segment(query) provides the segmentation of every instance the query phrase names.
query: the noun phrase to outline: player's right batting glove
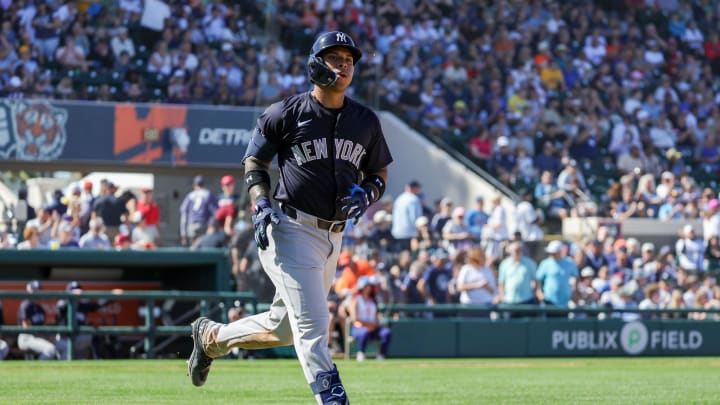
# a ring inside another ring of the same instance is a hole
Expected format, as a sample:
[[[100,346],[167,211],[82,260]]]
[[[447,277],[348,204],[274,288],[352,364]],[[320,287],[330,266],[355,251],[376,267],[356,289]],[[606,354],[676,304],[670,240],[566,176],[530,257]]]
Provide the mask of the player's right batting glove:
[[[270,223],[279,224],[280,218],[272,207],[270,201],[266,196],[257,200],[255,204],[255,213],[252,218],[255,231],[254,233],[254,237],[259,249],[264,250],[267,248],[269,243],[267,233],[267,227]]]

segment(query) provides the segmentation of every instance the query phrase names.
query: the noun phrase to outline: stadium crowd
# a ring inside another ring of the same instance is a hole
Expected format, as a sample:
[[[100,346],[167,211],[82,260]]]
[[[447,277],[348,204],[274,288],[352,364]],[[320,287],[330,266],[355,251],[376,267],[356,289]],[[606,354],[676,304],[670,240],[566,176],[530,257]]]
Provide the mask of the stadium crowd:
[[[27,1],[0,2],[0,91],[5,97],[242,105],[263,105],[309,88],[304,72],[308,49],[317,32],[338,28],[351,34],[366,56],[357,69],[353,95],[395,113],[410,125],[469,158],[524,197],[518,203],[512,230],[497,196],[481,196],[473,207],[456,206],[449,198],[425,199],[419,182],[409,181],[403,193],[378,204],[357,227],[348,227],[331,308],[342,323],[347,296],[352,296],[361,277],[377,288],[377,299],[388,303],[541,303],[562,306],[610,305],[614,308],[718,308],[720,291],[715,283],[720,261],[720,211],[717,178],[720,167],[720,3],[709,1],[521,1],[465,2],[438,0],[277,2],[209,0]],[[164,245],[157,230],[160,213],[148,188],[136,197],[105,181],[98,197],[85,187],[59,194],[29,217],[22,235],[3,234],[0,243],[5,248],[101,248],[146,249]],[[272,295],[272,288],[255,259],[249,208],[234,191],[234,177],[220,178],[221,196],[212,194],[204,178],[196,177],[181,211],[181,243],[190,248],[230,246],[237,289]],[[543,243],[543,220],[597,215],[615,218],[701,219],[704,229],[679,228],[676,245],[660,246],[611,235],[604,227],[583,240]],[[540,256],[528,248],[542,243]],[[413,206],[414,215],[407,216],[402,208]]]
[[[720,133],[720,40],[718,36],[720,6],[710,1],[672,2],[615,1],[611,2],[499,1],[495,2],[409,1],[352,1],[280,2],[269,7],[258,1],[64,1],[7,1],[0,7],[2,26],[0,34],[0,91],[8,97],[43,97],[69,99],[263,105],[308,88],[304,65],[313,36],[324,30],[341,29],[350,33],[368,57],[358,66],[354,94],[382,109],[393,110],[410,124],[469,157],[501,181],[532,197],[552,217],[600,215],[618,217],[697,217],[699,210],[692,201],[707,189],[716,189],[720,155],[716,140]],[[661,186],[672,174],[679,189],[675,199]],[[677,207],[661,213],[660,206],[667,202]],[[537,177],[548,178],[540,187],[533,183]]]

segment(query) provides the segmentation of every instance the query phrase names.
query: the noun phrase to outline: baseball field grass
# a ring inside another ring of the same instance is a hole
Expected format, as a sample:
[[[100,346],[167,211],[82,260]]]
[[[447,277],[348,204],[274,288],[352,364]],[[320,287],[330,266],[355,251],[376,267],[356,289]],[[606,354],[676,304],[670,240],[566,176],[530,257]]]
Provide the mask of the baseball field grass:
[[[720,357],[689,358],[667,357],[658,358],[472,359],[435,359],[368,361],[361,363],[339,360],[337,364],[353,405],[518,404],[720,404]],[[186,375],[186,366],[184,360],[98,360],[66,362],[12,361],[0,362],[0,404],[191,404],[196,405],[231,404],[315,404],[296,360],[216,360],[207,383],[203,388],[192,387]]]

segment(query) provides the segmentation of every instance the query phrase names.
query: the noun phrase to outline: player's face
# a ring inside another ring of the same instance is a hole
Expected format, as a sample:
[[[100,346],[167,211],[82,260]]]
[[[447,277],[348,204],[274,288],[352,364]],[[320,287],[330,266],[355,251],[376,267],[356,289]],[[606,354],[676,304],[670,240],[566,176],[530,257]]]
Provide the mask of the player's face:
[[[353,56],[352,56],[351,52],[341,47],[335,47],[330,49],[322,56],[327,66],[335,72],[338,76],[337,82],[333,87],[342,90],[346,89],[352,81],[354,70]]]

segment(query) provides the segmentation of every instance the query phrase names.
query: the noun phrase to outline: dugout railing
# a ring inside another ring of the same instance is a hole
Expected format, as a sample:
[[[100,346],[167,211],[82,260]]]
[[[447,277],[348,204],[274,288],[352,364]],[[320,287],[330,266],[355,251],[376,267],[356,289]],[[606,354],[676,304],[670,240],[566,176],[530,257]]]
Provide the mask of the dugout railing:
[[[391,345],[390,355],[397,357],[424,357],[553,355],[555,340],[567,334],[591,332],[610,334],[617,328],[618,335],[627,323],[644,323],[651,340],[659,330],[663,339],[669,339],[667,347],[652,348],[653,342],[648,343],[647,354],[681,354],[685,352],[672,350],[673,339],[683,333],[699,330],[704,339],[704,346],[695,348],[698,354],[720,354],[720,347],[714,343],[720,340],[720,309],[685,308],[642,310],[635,308],[584,307],[568,308],[534,305],[505,305],[485,306],[454,304],[440,304],[429,306],[421,304],[380,304],[380,310],[393,330],[393,342],[403,342]],[[249,315],[265,308],[268,304],[258,303],[253,293],[202,291],[127,291],[121,294],[96,291],[85,291],[79,294],[64,292],[41,291],[30,294],[24,291],[0,291],[0,300],[45,299],[65,299],[68,304],[68,323],[64,325],[51,325],[24,327],[17,325],[0,325],[0,333],[55,333],[70,336],[86,333],[96,335],[134,335],[141,339],[145,357],[152,358],[158,354],[157,338],[161,336],[176,337],[190,334],[189,320],[197,316],[208,316],[227,323],[227,310],[234,301],[242,300]],[[193,309],[176,324],[159,324],[154,316],[146,316],[142,325],[78,325],[75,314],[80,300],[100,300],[142,300],[147,314],[151,314],[159,301],[173,300],[194,302]],[[590,345],[584,350],[576,350],[565,342],[560,342],[571,348],[554,354],[562,355],[588,354],[604,355],[595,347],[590,335]],[[708,321],[686,319],[693,313],[706,313]],[[471,336],[481,336],[485,346],[476,345]],[[623,355],[618,349],[607,353],[611,355]],[[68,349],[71,360],[73,351],[71,345]],[[419,341],[424,344],[412,346]]]
[[[189,315],[193,319],[197,316],[209,316],[227,323],[227,310],[237,299],[243,302],[248,313],[258,313],[258,304],[254,293],[199,291],[126,291],[120,294],[109,292],[87,291],[77,294],[66,292],[41,291],[30,293],[23,291],[0,291],[0,300],[16,299],[21,300],[64,299],[67,303],[67,325],[49,325],[24,327],[19,325],[0,325],[0,333],[24,333],[57,334],[72,337],[82,334],[105,335],[142,335],[142,344],[145,358],[154,358],[157,353],[156,339],[160,336],[173,336],[189,335],[190,327],[188,321],[181,324],[157,324],[157,318],[152,315],[160,300],[188,301],[196,303]],[[84,300],[101,300],[140,300],[144,302],[145,316],[144,325],[82,325],[78,324],[76,315],[79,301]],[[68,359],[73,360],[73,339],[68,339]]]

